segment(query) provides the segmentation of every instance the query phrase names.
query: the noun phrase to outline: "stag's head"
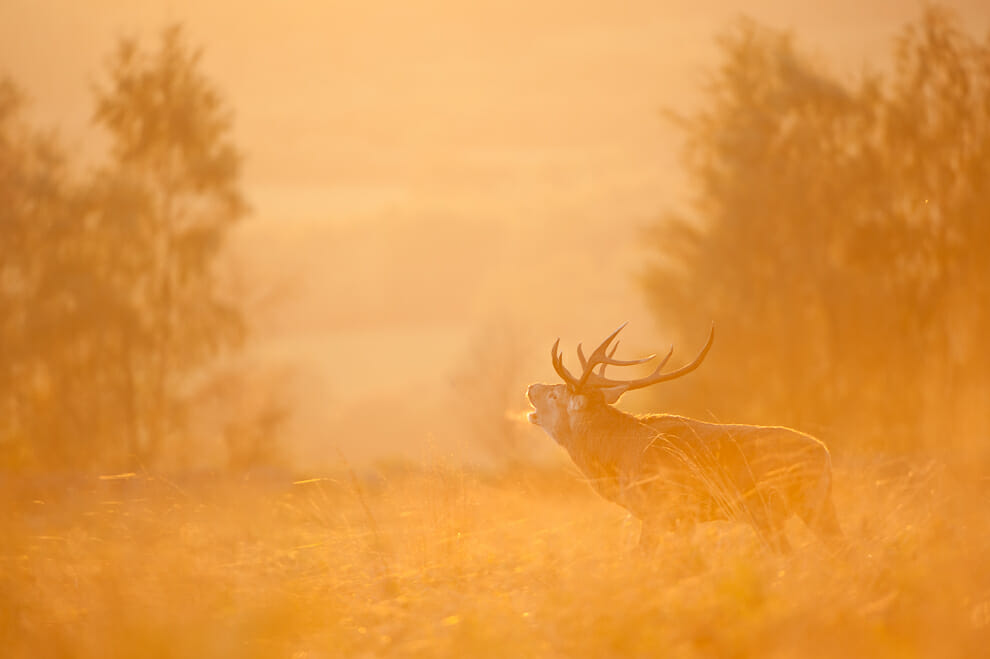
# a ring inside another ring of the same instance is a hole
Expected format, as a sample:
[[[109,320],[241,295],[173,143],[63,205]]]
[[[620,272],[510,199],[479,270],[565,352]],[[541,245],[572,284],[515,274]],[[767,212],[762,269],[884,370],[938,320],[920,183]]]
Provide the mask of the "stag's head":
[[[702,363],[712,344],[714,337],[714,325],[705,345],[692,362],[674,371],[664,372],[663,369],[673,353],[673,346],[649,376],[631,380],[617,380],[605,377],[606,366],[628,366],[646,363],[654,359],[656,354],[639,359],[621,360],[613,358],[619,342],[613,342],[625,323],[609,336],[586,358],[579,343],[577,353],[582,370],[580,377],[576,377],[564,366],[562,355],[558,350],[559,338],[554,344],[551,351],[552,364],[558,375],[565,381],[561,384],[532,384],[527,391],[527,396],[534,409],[528,414],[529,422],[540,426],[558,441],[566,436],[576,417],[594,412],[604,406],[615,404],[625,392],[678,378],[694,370]]]

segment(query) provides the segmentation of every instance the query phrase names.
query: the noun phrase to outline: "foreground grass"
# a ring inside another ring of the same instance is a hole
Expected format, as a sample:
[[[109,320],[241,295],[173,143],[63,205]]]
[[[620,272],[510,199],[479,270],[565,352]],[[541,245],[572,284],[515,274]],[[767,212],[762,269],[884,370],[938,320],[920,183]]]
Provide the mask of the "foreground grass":
[[[786,558],[765,553],[747,528],[727,523],[706,524],[692,534],[670,535],[654,559],[642,560],[632,551],[638,528],[620,509],[602,502],[571,474],[521,471],[495,479],[444,466],[388,469],[373,478],[357,478],[346,470],[327,478],[184,479],[181,483],[142,475],[124,479],[6,479],[0,512],[0,646],[9,657],[93,657],[602,656],[981,656],[990,637],[990,520],[987,482],[955,480],[934,465],[902,462],[839,470],[836,499],[852,544],[847,556],[831,557],[796,522],[789,532],[798,550]]]

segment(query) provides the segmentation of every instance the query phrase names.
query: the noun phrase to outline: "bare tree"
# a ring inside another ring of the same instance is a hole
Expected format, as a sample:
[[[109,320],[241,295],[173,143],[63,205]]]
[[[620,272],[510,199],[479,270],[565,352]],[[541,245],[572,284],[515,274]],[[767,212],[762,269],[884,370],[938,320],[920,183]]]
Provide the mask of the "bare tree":
[[[578,345],[581,375],[575,378],[564,365],[556,341],[551,352],[553,367],[565,384],[532,384],[526,393],[534,408],[528,418],[564,447],[595,490],[606,499],[621,505],[642,521],[640,547],[648,551],[656,544],[660,530],[681,524],[720,519],[735,519],[750,522],[763,542],[780,552],[790,550],[782,524],[795,513],[824,541],[834,545],[842,536],[831,497],[831,459],[825,444],[814,438],[789,428],[709,423],[671,414],[630,415],[613,406],[625,392],[678,378],[696,369],[707,355],[714,338],[714,326],[703,349],[691,363],[673,371],[663,372],[673,347],[650,376],[632,380],[615,380],[605,376],[605,366],[626,366],[650,362],[656,355],[637,360],[619,360],[607,349],[624,325],[607,337],[587,358]]]

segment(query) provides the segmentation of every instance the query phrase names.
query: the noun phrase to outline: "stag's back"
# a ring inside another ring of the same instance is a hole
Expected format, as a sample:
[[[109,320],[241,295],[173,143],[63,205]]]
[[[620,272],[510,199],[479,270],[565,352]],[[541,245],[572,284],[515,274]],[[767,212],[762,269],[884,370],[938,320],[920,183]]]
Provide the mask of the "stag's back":
[[[671,414],[655,414],[638,417],[656,431],[656,439],[650,449],[675,456],[700,479],[704,487],[731,486],[744,496],[753,495],[764,501],[776,497],[787,512],[794,512],[804,518],[816,515],[831,491],[831,459],[826,446],[814,437],[786,427],[709,423]]]

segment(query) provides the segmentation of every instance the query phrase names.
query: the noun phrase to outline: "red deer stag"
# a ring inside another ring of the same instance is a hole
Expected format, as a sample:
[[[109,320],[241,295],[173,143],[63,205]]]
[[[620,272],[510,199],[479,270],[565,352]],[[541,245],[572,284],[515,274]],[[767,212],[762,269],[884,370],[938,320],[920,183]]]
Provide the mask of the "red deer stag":
[[[825,542],[834,546],[842,537],[831,496],[831,461],[826,445],[813,437],[788,428],[710,423],[671,414],[630,415],[612,407],[625,392],[678,378],[696,369],[707,355],[714,338],[714,326],[703,349],[692,362],[674,371],[662,372],[673,351],[673,347],[651,375],[634,380],[616,380],[605,377],[605,366],[627,366],[649,362],[657,355],[631,360],[614,359],[615,347],[608,347],[626,324],[621,325],[586,358],[579,343],[577,351],[582,371],[577,378],[565,367],[556,340],[551,353],[553,367],[565,384],[532,384],[526,394],[534,409],[529,414],[530,422],[542,427],[569,455],[601,496],[626,508],[642,521],[640,548],[648,552],[656,543],[661,532],[679,524],[720,519],[738,519],[752,524],[761,540],[776,551],[790,551],[782,525],[795,513]]]

